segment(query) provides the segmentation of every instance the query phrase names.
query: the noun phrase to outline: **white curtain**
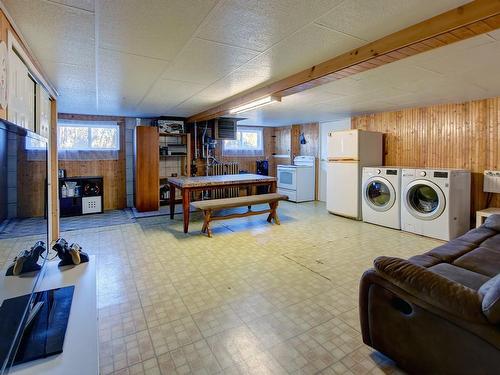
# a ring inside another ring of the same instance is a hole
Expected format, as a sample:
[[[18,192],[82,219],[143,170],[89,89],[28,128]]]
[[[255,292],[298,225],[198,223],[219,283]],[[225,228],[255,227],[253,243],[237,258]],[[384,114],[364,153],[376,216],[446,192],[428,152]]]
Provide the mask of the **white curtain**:
[[[237,140],[224,140],[222,146],[222,156],[247,156],[249,157],[264,156],[263,133],[263,129],[259,127],[238,126],[237,131]]]

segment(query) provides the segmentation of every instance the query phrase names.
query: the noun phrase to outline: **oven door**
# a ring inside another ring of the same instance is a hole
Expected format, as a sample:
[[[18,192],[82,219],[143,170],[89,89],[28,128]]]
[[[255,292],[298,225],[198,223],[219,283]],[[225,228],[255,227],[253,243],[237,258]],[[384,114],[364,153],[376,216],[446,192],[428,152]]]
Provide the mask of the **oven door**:
[[[290,189],[291,190],[296,190],[296,168],[292,167],[283,167],[279,166],[277,170],[278,174],[278,188]]]

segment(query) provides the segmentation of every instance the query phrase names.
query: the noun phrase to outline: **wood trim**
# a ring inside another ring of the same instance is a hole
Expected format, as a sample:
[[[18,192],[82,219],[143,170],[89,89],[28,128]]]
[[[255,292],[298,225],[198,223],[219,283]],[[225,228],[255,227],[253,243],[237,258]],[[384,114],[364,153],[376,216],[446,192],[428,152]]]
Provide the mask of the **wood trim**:
[[[59,221],[59,212],[58,165],[57,131],[57,121],[58,117],[57,110],[57,104],[55,100],[51,100],[51,116],[49,142],[49,158],[48,167],[49,173],[48,180],[48,206],[50,209],[48,217],[49,219],[49,242],[51,243],[59,237],[60,230]]]
[[[285,96],[300,92],[311,88],[343,78],[423,52],[491,31],[500,27],[500,0],[477,0],[436,16],[394,33],[346,53],[340,55],[324,62],[265,86],[232,98],[212,108],[189,117],[187,122],[203,121],[226,115],[230,109],[268,95]]]

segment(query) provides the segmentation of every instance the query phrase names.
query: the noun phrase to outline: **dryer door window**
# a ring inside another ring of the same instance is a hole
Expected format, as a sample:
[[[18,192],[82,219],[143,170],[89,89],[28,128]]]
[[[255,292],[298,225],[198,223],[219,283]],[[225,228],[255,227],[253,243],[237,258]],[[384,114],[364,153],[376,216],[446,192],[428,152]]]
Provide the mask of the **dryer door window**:
[[[429,181],[423,180],[417,180],[410,183],[405,190],[405,205],[409,212],[416,218],[427,220],[431,220],[440,216],[444,210],[445,206],[445,198],[441,189],[435,184]]]
[[[396,194],[394,188],[390,183],[390,182],[382,178],[376,177],[372,177],[365,183],[364,190],[364,198],[368,205],[373,209],[377,211],[387,211],[394,205],[395,199]]]

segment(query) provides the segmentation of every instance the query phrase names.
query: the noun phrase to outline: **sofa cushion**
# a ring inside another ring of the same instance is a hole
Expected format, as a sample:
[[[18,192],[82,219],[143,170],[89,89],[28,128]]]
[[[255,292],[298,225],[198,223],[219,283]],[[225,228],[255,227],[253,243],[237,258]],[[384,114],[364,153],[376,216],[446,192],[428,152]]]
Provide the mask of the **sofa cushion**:
[[[484,284],[483,284],[479,290],[479,292],[483,297],[482,306],[483,312],[491,323],[496,324],[500,323],[500,273],[498,275],[492,278]]]
[[[457,240],[474,244],[479,244],[488,238],[494,236],[499,232],[494,229],[485,227],[483,223],[483,226],[471,230],[451,242],[455,242]]]
[[[493,214],[495,215],[490,215],[485,221],[483,224],[483,227],[494,230],[497,232],[500,232],[500,215],[498,214]]]
[[[451,241],[433,249],[424,254],[430,255],[438,259],[443,262],[451,263],[456,259],[476,248],[477,246],[476,244],[458,239],[454,239],[456,240]]]
[[[444,277],[451,280],[459,283],[472,289],[477,290],[486,282],[490,279],[487,276],[459,267],[446,263],[441,263],[428,268],[432,272],[439,274]]]
[[[500,234],[498,234],[496,235],[491,237],[482,242],[480,246],[497,250],[500,249]]]
[[[460,267],[491,277],[493,277],[500,273],[500,249],[495,250],[495,249],[483,247],[478,247],[478,248],[462,256],[453,262],[454,265]]]
[[[425,254],[420,254],[422,255],[417,255],[410,258],[408,260],[413,263],[420,266],[426,267],[430,267],[437,264],[441,262],[441,260],[431,255]]]

